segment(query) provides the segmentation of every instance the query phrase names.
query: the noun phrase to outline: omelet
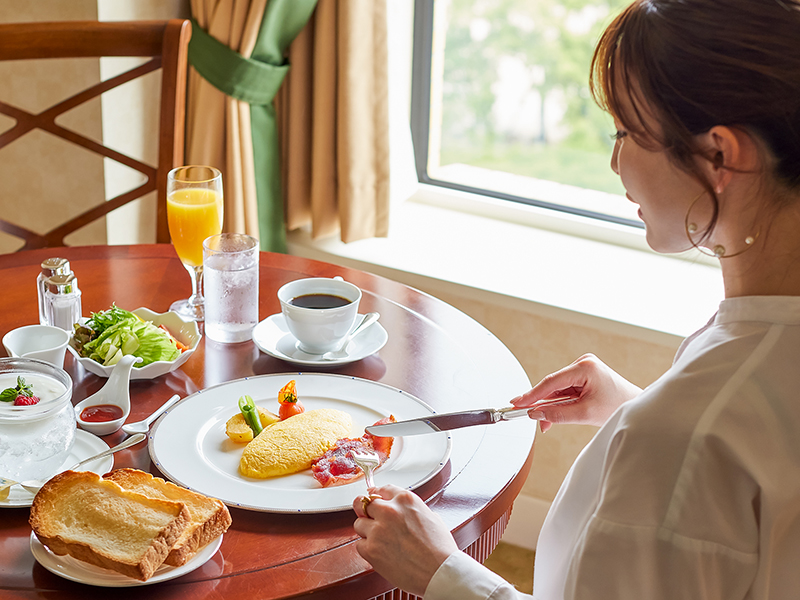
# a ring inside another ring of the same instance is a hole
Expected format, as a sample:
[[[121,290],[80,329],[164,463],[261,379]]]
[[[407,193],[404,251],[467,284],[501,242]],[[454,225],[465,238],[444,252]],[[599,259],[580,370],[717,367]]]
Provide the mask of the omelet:
[[[295,473],[310,468],[313,460],[320,457],[340,439],[349,435],[352,428],[352,417],[345,412],[333,409],[319,409],[309,411],[296,415],[267,427],[251,442],[244,448],[239,467],[240,473],[245,476],[262,479]]]

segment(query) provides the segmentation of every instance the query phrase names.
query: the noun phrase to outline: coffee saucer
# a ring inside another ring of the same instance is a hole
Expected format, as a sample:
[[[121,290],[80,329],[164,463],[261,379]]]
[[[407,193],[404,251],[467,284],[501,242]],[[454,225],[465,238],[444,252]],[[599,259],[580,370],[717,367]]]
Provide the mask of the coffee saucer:
[[[299,349],[297,340],[289,331],[283,313],[277,313],[260,322],[253,330],[252,338],[257,347],[263,352],[276,358],[295,364],[309,366],[335,366],[355,362],[373,354],[382,348],[388,339],[388,334],[379,322],[370,326],[351,341],[345,350],[345,356],[341,357],[326,359],[321,355],[308,354]],[[361,322],[361,318],[356,318],[356,324]]]

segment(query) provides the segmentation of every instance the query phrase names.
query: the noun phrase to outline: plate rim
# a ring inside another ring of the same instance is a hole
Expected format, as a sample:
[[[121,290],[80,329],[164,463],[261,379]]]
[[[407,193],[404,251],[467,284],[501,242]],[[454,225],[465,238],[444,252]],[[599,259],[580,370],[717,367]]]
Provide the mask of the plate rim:
[[[281,312],[270,315],[262,320],[255,326],[251,335],[252,340],[259,350],[270,356],[289,363],[304,366],[319,367],[338,366],[362,360],[377,353],[384,347],[388,340],[388,333],[379,321],[371,326],[383,331],[383,338],[379,345],[372,351],[360,357],[349,357],[341,359],[331,360],[312,360],[296,359],[280,352],[276,349],[269,349],[258,341],[256,337],[256,331],[263,323],[280,318],[285,318]],[[359,312],[358,316],[365,316]]]
[[[273,514],[325,514],[344,511],[351,508],[350,504],[333,507],[315,508],[284,509],[251,505],[246,503],[230,502],[218,497],[213,493],[197,490],[172,474],[164,467],[163,462],[156,455],[154,447],[156,434],[164,419],[157,421],[150,430],[148,438],[148,450],[152,463],[166,478],[179,485],[219,499],[229,507]],[[304,376],[353,380],[370,385],[379,386],[393,392],[398,393],[416,402],[432,414],[436,414],[435,410],[425,402],[410,393],[385,383],[345,374],[317,372],[288,372],[263,374],[244,377],[216,384],[202,389],[184,398],[170,409],[170,413],[181,404],[203,393],[216,388],[239,382],[263,378],[291,377]],[[421,479],[413,483],[408,489],[416,489],[427,483],[443,470],[449,461],[452,453],[452,435],[446,431],[432,434],[446,438],[445,450],[439,460],[439,466],[433,469]]]

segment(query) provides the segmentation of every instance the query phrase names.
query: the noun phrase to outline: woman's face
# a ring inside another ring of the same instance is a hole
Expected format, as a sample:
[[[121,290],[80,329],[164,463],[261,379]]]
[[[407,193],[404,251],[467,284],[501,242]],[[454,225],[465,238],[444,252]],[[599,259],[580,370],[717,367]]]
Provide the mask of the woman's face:
[[[615,118],[616,140],[611,160],[611,169],[619,175],[628,199],[639,206],[638,214],[645,224],[647,242],[653,250],[663,253],[682,252],[692,247],[686,233],[686,215],[692,207],[692,220],[702,223],[707,222],[707,215],[701,214],[702,208],[708,204],[699,202],[693,208],[692,203],[704,189],[697,180],[678,167],[670,160],[666,151],[655,142],[644,147]],[[659,131],[658,124],[650,111],[643,112],[643,131]],[[635,114],[629,99],[622,98],[625,114]],[[640,105],[640,110],[648,108]]]

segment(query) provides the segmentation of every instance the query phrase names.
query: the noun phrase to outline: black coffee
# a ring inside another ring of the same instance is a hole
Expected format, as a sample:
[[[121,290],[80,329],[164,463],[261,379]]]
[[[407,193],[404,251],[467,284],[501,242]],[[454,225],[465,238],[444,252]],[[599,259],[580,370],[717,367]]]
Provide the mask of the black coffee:
[[[289,304],[299,307],[318,309],[327,309],[341,307],[351,303],[351,301],[343,297],[330,294],[309,294],[296,297],[290,300]]]

